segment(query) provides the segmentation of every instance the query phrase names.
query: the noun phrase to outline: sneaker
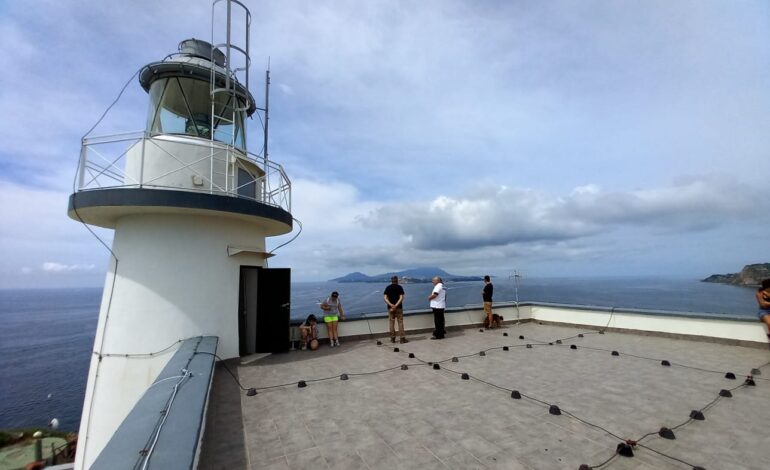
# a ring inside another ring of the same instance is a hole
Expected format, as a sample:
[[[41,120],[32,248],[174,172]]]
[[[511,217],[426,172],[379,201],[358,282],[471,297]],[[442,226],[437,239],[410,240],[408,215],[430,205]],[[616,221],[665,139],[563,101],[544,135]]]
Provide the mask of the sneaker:
[[[408,342],[408,341],[405,337],[401,337],[400,339],[400,343],[403,344]]]
[[[390,340],[391,343],[396,343],[396,339],[395,337],[391,337]]]
[[[305,344],[301,345],[301,350],[303,350],[303,351],[307,349],[307,345],[303,345]]]
[[[334,340],[330,340],[330,347],[335,347],[335,343]]]
[[[340,347],[340,343],[338,338],[336,341],[336,346],[339,347]]]

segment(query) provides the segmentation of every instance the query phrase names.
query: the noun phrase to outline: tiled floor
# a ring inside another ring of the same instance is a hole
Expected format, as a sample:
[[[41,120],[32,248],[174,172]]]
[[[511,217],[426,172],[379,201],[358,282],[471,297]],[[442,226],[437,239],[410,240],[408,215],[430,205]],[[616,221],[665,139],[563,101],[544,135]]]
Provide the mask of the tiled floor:
[[[770,351],[690,341],[615,333],[600,335],[593,332],[552,345],[546,343],[579,334],[582,330],[529,323],[481,333],[476,328],[452,333],[443,341],[429,341],[425,335],[413,337],[395,353],[390,342],[377,347],[375,340],[342,343],[342,347],[275,355],[236,369],[244,387],[285,386],[262,390],[253,398],[239,393],[228,374],[217,368],[200,468],[313,469],[578,469],[581,464],[598,465],[612,456],[620,439],[575,418],[595,424],[624,439],[638,439],[650,431],[654,433],[640,443],[689,464],[685,464],[637,446],[633,458],[618,456],[601,469],[682,469],[697,465],[709,469],[764,469],[770,467],[764,452],[770,445],[767,424],[770,420],[770,367],[764,366],[755,387],[740,387],[705,411],[706,420],[691,422],[675,430],[676,441],[659,438],[657,430],[686,422],[692,409],[700,409],[717,397],[720,390],[739,387],[750,370],[770,361]],[[421,361],[440,361],[471,354],[436,370]],[[514,389],[533,399],[514,400],[506,389]],[[574,415],[550,415],[548,403]],[[678,363],[721,372],[717,373],[680,367]],[[367,375],[354,375],[393,367],[391,371]],[[480,356],[480,351],[508,345],[511,350],[493,349]],[[735,372],[737,380],[723,378],[726,371]],[[472,380],[461,380],[459,373],[470,373]],[[297,388],[298,380],[307,380],[307,388]],[[660,365],[662,358],[671,361],[671,368]],[[341,373],[352,374],[347,381],[338,379]],[[650,357],[657,360],[636,358],[626,354]]]

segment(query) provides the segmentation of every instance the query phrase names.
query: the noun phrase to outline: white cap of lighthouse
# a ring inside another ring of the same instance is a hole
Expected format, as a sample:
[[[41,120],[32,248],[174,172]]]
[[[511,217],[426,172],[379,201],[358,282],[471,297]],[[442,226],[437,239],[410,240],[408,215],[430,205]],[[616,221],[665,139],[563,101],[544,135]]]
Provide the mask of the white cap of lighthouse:
[[[218,338],[217,356],[225,359],[260,351],[279,349],[283,343],[265,340],[284,330],[288,348],[289,270],[266,270],[265,237],[289,233],[292,229],[290,181],[281,166],[266,158],[266,144],[260,154],[249,153],[247,147],[245,120],[255,112],[267,113],[267,108],[258,108],[248,89],[249,35],[250,14],[238,1],[231,4],[242,7],[246,16],[245,47],[230,43],[231,5],[227,0],[226,41],[219,44],[193,39],[181,42],[178,52],[142,68],[138,80],[150,98],[145,130],[137,133],[84,138],[81,153],[77,187],[69,202],[69,217],[86,223],[114,229],[111,261],[105,284],[80,429],[77,468],[89,468],[114,432],[167,362],[172,354],[151,354],[193,336],[214,336]],[[271,310],[270,324],[260,320],[261,311]],[[255,295],[268,289],[271,295]]]

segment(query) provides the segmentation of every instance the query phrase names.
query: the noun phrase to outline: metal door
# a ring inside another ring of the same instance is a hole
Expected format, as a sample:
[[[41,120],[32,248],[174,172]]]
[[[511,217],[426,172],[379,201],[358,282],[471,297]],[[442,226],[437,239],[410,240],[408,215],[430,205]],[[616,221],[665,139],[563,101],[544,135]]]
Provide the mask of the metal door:
[[[289,350],[290,335],[289,331],[290,321],[290,268],[276,268],[272,269],[248,266],[242,266],[240,280],[239,319],[239,351],[242,356],[255,353],[266,352],[285,352]]]

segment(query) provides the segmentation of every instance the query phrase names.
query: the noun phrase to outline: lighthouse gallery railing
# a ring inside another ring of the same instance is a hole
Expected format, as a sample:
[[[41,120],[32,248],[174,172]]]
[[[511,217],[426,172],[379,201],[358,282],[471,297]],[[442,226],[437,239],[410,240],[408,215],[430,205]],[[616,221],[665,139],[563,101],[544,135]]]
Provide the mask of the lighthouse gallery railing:
[[[291,183],[281,165],[250,152],[246,153],[229,145],[210,140],[171,135],[151,135],[141,131],[137,132],[85,138],[82,143],[76,191],[85,191],[112,188],[141,188],[201,192],[249,199],[291,212]]]

